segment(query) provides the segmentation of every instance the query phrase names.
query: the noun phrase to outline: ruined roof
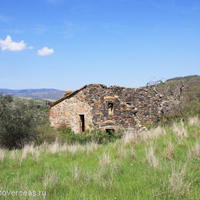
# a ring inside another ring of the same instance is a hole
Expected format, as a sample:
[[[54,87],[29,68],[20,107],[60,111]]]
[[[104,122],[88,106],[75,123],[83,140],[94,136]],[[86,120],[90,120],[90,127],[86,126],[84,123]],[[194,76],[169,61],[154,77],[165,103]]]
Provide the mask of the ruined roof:
[[[145,90],[146,87],[136,88],[130,88],[122,87],[114,85],[113,85],[109,87],[105,86],[107,85],[99,84],[90,84],[86,85],[83,87],[79,89],[74,91],[74,92],[68,94],[64,93],[66,94],[60,99],[54,102],[49,106],[52,107],[63,101],[72,97],[84,89],[89,88],[95,88],[110,89],[114,91],[119,90],[117,89],[122,90],[132,90],[134,91],[142,89]]]
[[[88,87],[101,87],[106,89],[108,87],[102,84],[88,84],[90,85],[85,85],[85,86],[77,90],[76,90],[68,95],[63,96],[62,98],[54,102],[49,106],[52,107],[65,100],[66,99],[68,99],[72,97],[84,89]]]

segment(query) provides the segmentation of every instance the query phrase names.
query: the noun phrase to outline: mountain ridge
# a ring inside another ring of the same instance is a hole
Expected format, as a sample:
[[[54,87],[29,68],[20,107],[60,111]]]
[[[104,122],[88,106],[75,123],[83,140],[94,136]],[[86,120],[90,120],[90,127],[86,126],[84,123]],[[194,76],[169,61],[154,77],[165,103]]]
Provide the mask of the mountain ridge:
[[[34,98],[48,99],[52,99],[53,100],[61,98],[64,95],[65,91],[51,88],[32,89],[12,89],[0,88],[0,93],[3,95],[10,95],[16,97]]]
[[[0,88],[0,93],[4,95],[10,95],[16,97],[35,98],[47,99],[54,100],[60,99],[66,93],[64,92],[66,91],[52,88],[30,89],[14,89]],[[185,92],[186,96],[193,96],[200,98],[200,76],[198,75],[188,75],[190,76],[176,77],[172,78],[167,80],[163,82],[158,81],[158,84],[156,81],[154,84],[158,86],[162,89],[166,87],[173,89],[177,87],[177,85],[183,84],[185,89]]]

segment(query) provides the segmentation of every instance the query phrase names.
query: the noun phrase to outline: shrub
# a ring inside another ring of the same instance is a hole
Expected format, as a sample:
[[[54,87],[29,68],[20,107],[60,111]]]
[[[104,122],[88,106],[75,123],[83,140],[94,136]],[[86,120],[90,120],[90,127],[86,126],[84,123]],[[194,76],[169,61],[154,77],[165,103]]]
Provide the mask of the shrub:
[[[51,144],[55,142],[58,136],[57,131],[50,127],[48,120],[47,120],[45,121],[43,122],[45,123],[40,124],[37,128],[38,133],[37,138],[37,143],[39,144],[46,143]]]
[[[36,127],[41,121],[42,117],[37,109],[37,107],[31,102],[26,102],[26,103],[22,101],[15,103],[15,102],[11,96],[4,96],[0,95],[0,145],[5,148],[11,149],[20,148],[24,147],[25,144],[32,142],[36,142],[37,140],[37,135],[38,133]]]
[[[62,127],[58,129],[58,133],[59,141],[62,143],[67,142],[65,143],[72,144],[76,143],[85,144],[89,142],[94,142],[99,144],[103,144],[115,141],[115,140],[120,138],[122,137],[122,133],[121,131],[117,132],[112,132],[109,134],[105,132],[98,129],[94,129],[89,132],[88,132],[81,134],[77,134],[73,132],[70,128],[66,127]]]
[[[169,114],[161,117],[159,124],[163,126],[167,126],[173,124],[175,122],[179,122],[182,118],[184,121],[189,119],[191,117],[195,117],[193,116],[200,117],[200,100],[193,100],[191,101],[185,101],[181,102],[181,104],[175,109],[173,114]]]
[[[112,131],[109,133],[107,133],[98,129],[93,129],[90,134],[91,134],[93,140],[99,144],[102,144],[115,141],[117,139],[121,138],[122,136],[122,131],[120,130],[117,132]]]

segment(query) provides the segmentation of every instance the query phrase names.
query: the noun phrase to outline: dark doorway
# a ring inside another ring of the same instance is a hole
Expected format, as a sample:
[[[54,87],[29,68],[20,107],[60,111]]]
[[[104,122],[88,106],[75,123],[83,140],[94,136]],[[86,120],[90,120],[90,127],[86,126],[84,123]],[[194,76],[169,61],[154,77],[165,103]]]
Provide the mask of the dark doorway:
[[[106,129],[106,134],[107,132],[110,136],[111,135],[115,132],[114,129]]]
[[[85,120],[84,115],[80,115],[80,122],[81,132],[85,132]]]

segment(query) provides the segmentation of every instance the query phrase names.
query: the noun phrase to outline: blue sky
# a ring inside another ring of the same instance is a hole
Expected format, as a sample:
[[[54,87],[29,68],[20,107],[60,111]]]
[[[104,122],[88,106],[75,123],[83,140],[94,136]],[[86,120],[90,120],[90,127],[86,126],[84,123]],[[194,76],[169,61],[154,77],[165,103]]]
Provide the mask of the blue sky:
[[[67,90],[69,89],[73,90],[90,83],[100,83],[108,85],[118,85],[130,87],[137,87],[145,85],[149,81],[163,80],[174,77],[196,74],[200,74],[200,0],[7,0],[0,2],[0,88],[11,88],[15,89],[30,88],[54,88]]]

